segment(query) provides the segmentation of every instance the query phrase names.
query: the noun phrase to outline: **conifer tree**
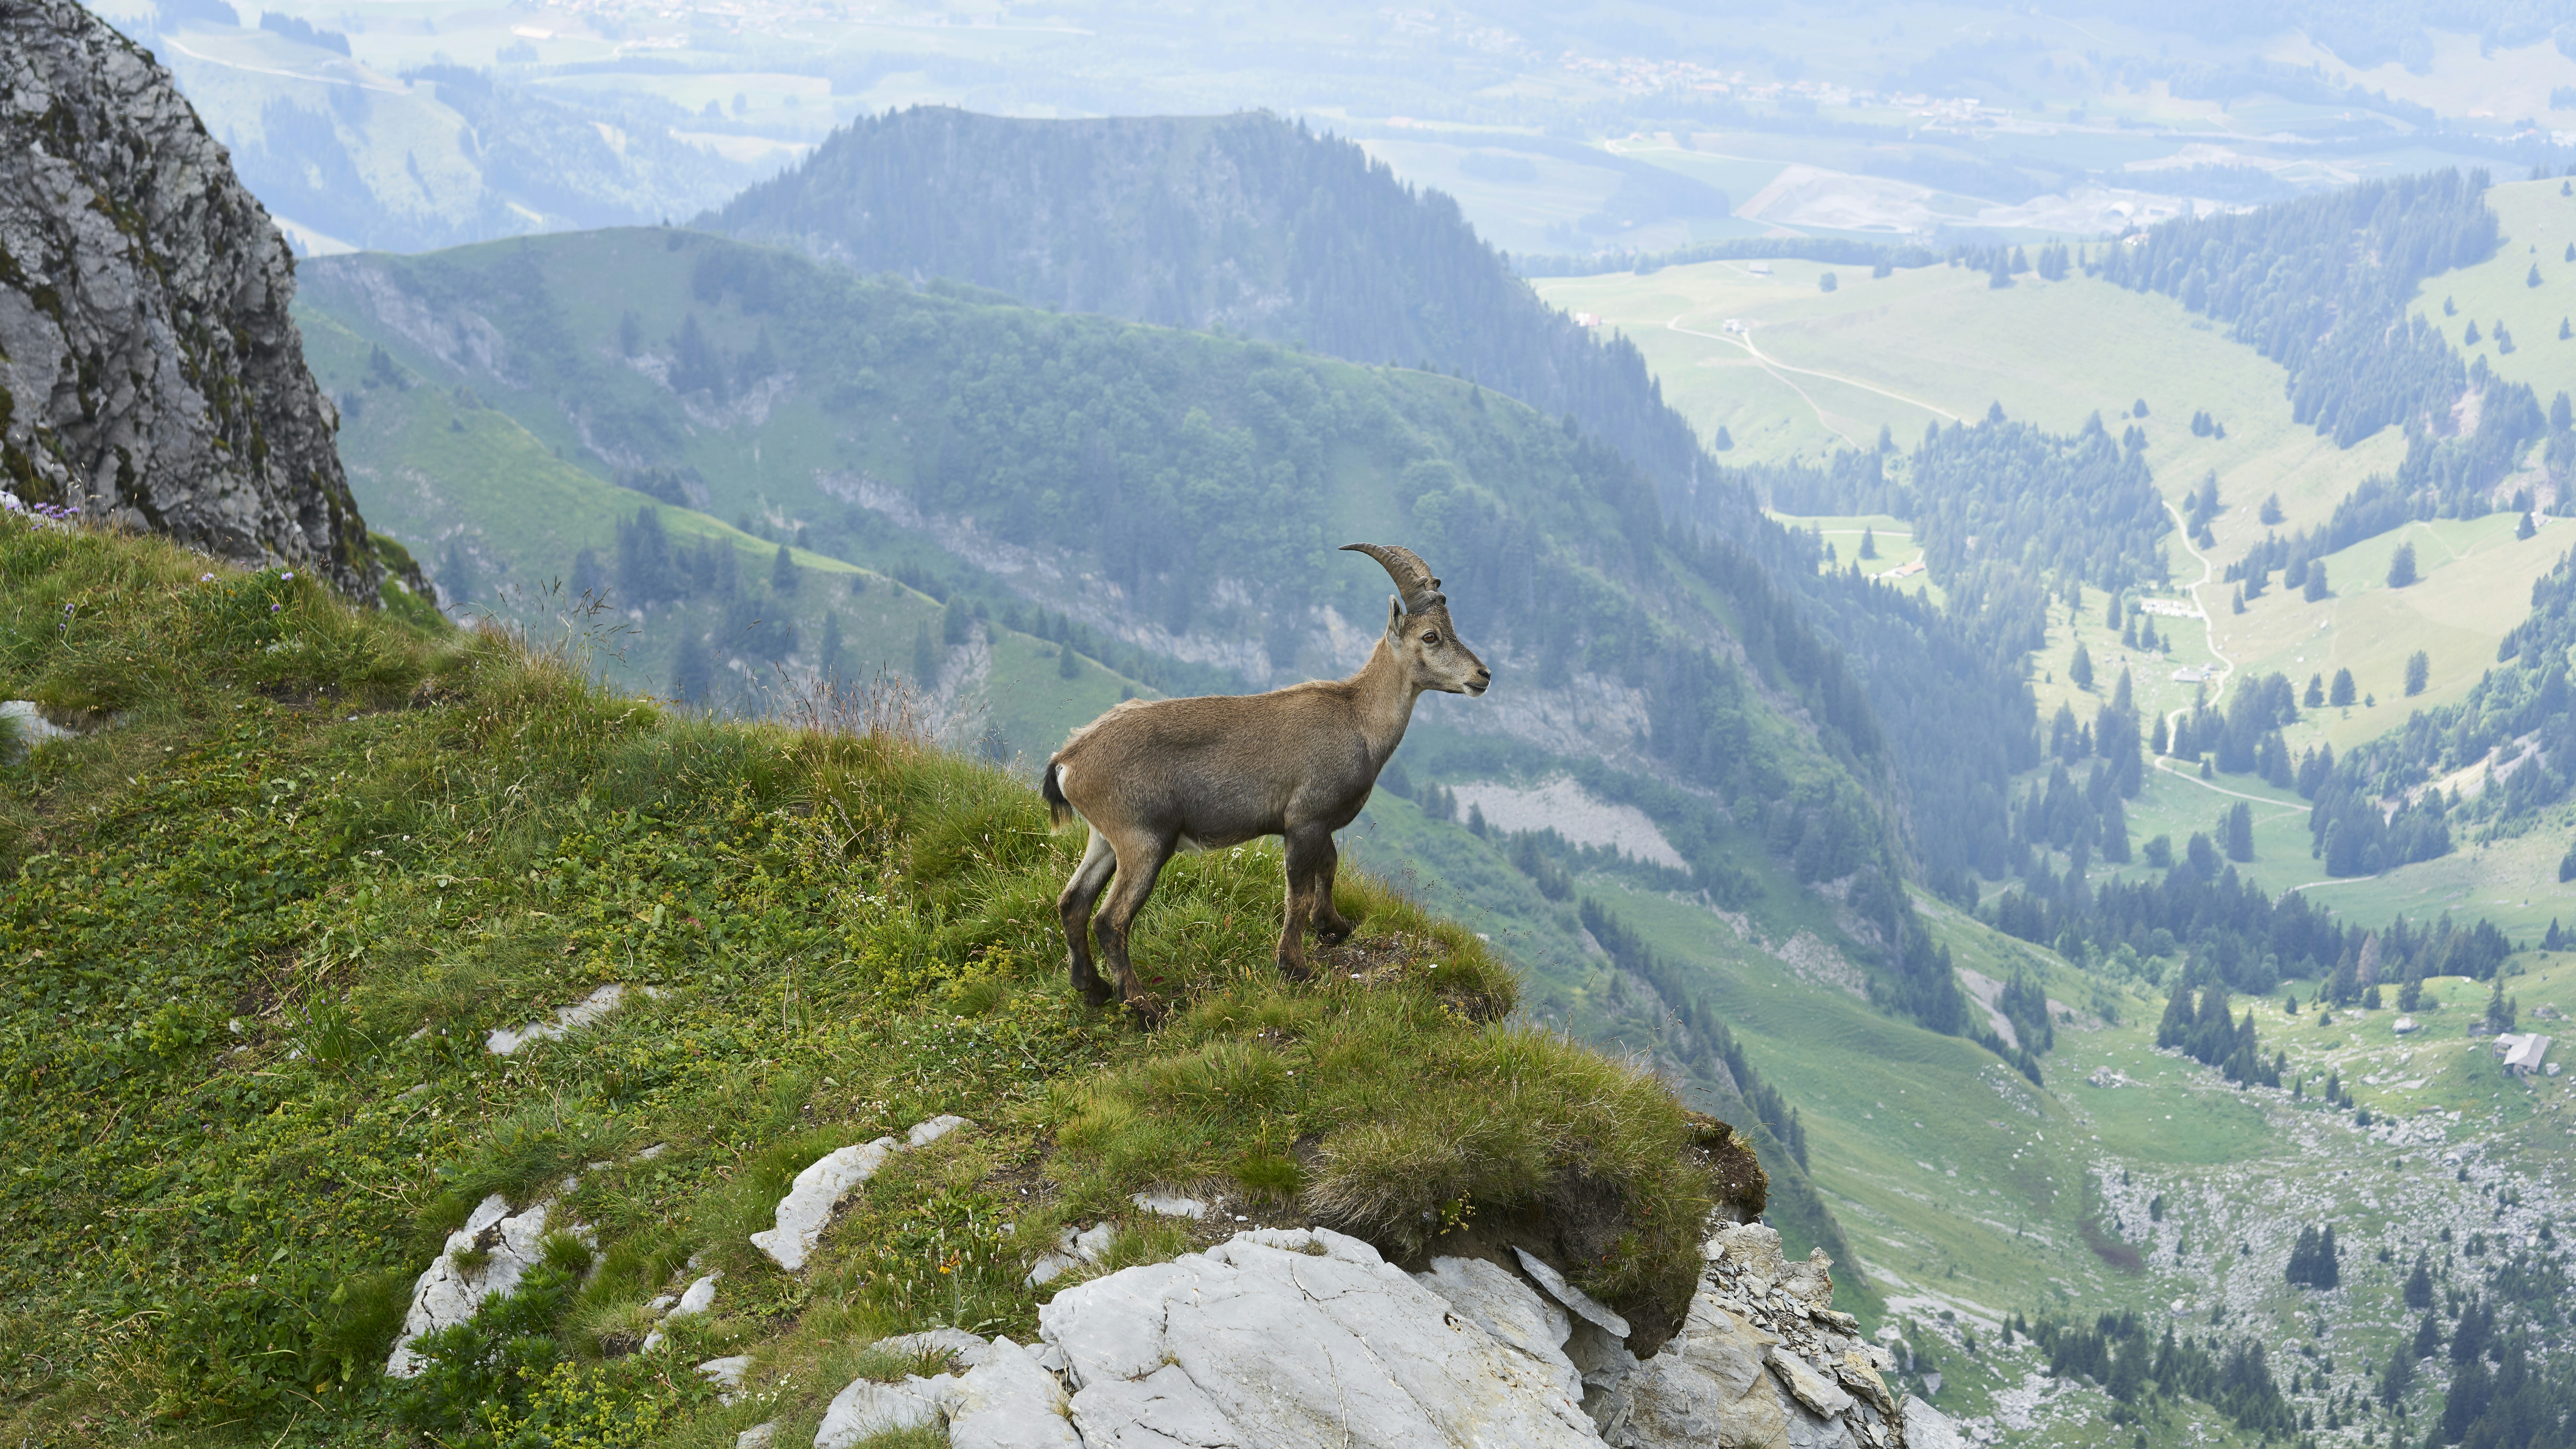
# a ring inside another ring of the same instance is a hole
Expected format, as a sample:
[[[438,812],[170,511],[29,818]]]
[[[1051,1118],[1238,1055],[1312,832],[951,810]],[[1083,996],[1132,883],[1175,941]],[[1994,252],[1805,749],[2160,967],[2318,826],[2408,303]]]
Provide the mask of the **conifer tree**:
[[[2409,1309],[2429,1309],[2433,1300],[2433,1287],[2429,1270],[2429,1250],[2419,1250],[2419,1255],[2404,1284],[2403,1299]],[[2419,1350],[2419,1358],[2425,1351]]]
[[[915,688],[926,692],[936,687],[939,671],[940,657],[929,622],[925,619],[918,627],[913,658],[913,683]]]
[[[2240,800],[2227,812],[2223,825],[2225,851],[2229,859],[2242,863],[2254,859],[2253,825],[2250,804]]]

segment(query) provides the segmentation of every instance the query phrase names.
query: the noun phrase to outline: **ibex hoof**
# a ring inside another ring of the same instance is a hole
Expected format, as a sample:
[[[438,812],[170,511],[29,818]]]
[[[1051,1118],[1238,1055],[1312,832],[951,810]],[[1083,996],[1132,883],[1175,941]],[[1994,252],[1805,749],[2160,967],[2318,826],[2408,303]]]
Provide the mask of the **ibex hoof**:
[[[1136,996],[1128,998],[1123,1002],[1123,1010],[1134,1019],[1140,1028],[1149,1029],[1159,1026],[1169,1014],[1171,1005],[1158,996],[1148,993],[1141,993]]]
[[[1313,979],[1315,972],[1314,968],[1304,960],[1281,956],[1276,961],[1277,968],[1282,977],[1290,981],[1303,982]]]

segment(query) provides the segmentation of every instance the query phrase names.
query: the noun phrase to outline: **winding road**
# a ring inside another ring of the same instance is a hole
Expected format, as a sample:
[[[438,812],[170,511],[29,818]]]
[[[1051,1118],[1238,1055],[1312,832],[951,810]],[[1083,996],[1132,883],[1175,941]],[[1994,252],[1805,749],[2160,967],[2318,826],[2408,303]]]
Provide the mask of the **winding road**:
[[[1857,448],[1870,445],[1852,437],[1829,421],[1824,410],[1806,391],[1784,374],[1793,373],[1831,381],[1922,409],[1951,422],[1966,421],[1958,415],[1933,404],[1852,377],[1788,364],[1761,354],[1749,331],[1738,334],[1710,333],[1681,325],[1685,313],[1677,314],[1665,324],[1668,331],[1740,347],[1759,366],[1799,396],[1816,415],[1818,423]]]

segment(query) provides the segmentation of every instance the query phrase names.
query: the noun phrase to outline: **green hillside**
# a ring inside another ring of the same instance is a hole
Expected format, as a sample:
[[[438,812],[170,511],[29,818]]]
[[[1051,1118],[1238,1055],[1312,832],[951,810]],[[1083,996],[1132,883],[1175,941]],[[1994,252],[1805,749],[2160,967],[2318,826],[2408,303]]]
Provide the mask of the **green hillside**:
[[[317,377],[342,402],[342,459],[357,477],[372,526],[403,541],[437,579],[449,611],[461,619],[488,613],[525,625],[570,622],[588,637],[588,656],[602,678],[620,687],[672,697],[683,640],[706,639],[722,675],[706,703],[754,714],[776,712],[819,675],[861,685],[884,673],[904,677],[929,699],[940,736],[1007,755],[1043,750],[1126,694],[1153,691],[1078,653],[1068,674],[1063,645],[988,616],[957,639],[938,601],[895,577],[793,544],[794,532],[773,526],[763,538],[689,508],[616,486],[563,460],[509,414],[488,405],[462,382],[443,385],[397,362],[329,316],[307,313],[306,352]],[[620,528],[648,508],[677,554],[705,544],[732,553],[739,600],[707,598],[626,603],[617,576]],[[932,584],[932,549],[896,546],[873,555],[878,565]],[[926,628],[935,644],[927,677],[917,650]],[[594,557],[593,578],[585,579],[578,562],[585,549]],[[760,627],[752,641],[741,638],[745,618]],[[782,547],[793,572],[777,570]]]
[[[1885,790],[1886,752],[1843,665],[1739,553],[1659,523],[1643,480],[1599,441],[1479,387],[1408,370],[1355,367],[1260,344],[1051,313],[843,275],[786,255],[692,234],[624,231],[410,258],[357,258],[307,269],[317,368],[350,413],[342,444],[370,515],[424,558],[507,580],[569,576],[577,547],[609,555],[619,520],[650,501],[563,460],[576,457],[641,487],[688,488],[704,514],[658,503],[674,542],[712,537],[737,551],[742,599],[628,602],[638,580],[608,580],[632,679],[667,689],[681,644],[783,596],[763,586],[780,542],[801,540],[815,560],[784,611],[798,631],[784,657],[736,656],[794,691],[818,673],[826,610],[841,617],[845,671],[863,680],[880,661],[909,678],[918,633],[981,612],[993,660],[951,741],[1037,757],[1123,690],[1234,690],[1355,668],[1384,607],[1383,578],[1330,546],[1348,538],[1403,538],[1434,559],[1472,644],[1505,675],[1513,713],[1426,699],[1401,763],[1415,793],[1495,780],[1534,784],[1575,772],[1656,818],[1680,850],[1654,878],[1766,918],[1802,917],[1855,961],[1884,1007],[1956,1029],[1956,995],[1902,894]],[[1550,901],[1460,824],[1408,831],[1393,797],[1351,847],[1357,856],[1513,922],[1498,938],[1542,987],[1552,1015],[1596,1040],[1609,1029],[1574,1005],[1592,971],[1571,903]],[[1808,891],[1838,879],[1872,925],[1854,937]],[[956,673],[981,663],[972,641],[948,651],[931,704],[944,725]],[[1821,1207],[1782,1219],[1798,1241],[1834,1240]],[[1710,1107],[1738,1111],[1738,1085],[1702,1068]],[[1012,631],[1013,624],[1092,650],[1065,680],[1061,648]],[[883,581],[888,574],[949,590],[947,609]],[[768,713],[780,698],[737,691],[729,707]],[[489,326],[501,341],[470,354],[454,342]],[[712,371],[684,392],[667,382],[685,364]],[[1764,1144],[1785,1179],[1801,1169]]]
[[[1754,523],[1748,499],[1701,489],[1702,439],[1658,397],[1633,351],[1593,347],[1580,329],[1536,299],[1446,193],[1406,185],[1358,145],[1269,113],[1044,119],[925,106],[856,119],[792,169],[753,187],[695,224],[730,236],[796,249],[859,272],[952,278],[1039,306],[1106,314],[1160,325],[1224,330],[1367,364],[1411,365],[1476,380],[1552,416],[1570,415],[1625,453],[1668,502],[1740,531]],[[1642,191],[1658,211],[1714,217],[1727,209],[1723,195],[1675,173],[1574,148],[1595,162],[1627,169],[1623,191]]]
[[[22,525],[0,533],[0,688],[88,731],[0,769],[1,1106],[11,1123],[0,1174],[0,1427],[28,1443],[723,1443],[760,1418],[809,1435],[826,1397],[857,1374],[901,1372],[854,1345],[934,1323],[1030,1335],[1041,1298],[1022,1278],[1062,1222],[1118,1222],[1110,1267],[1186,1251],[1194,1236],[1129,1204],[1147,1186],[1215,1193],[1244,1221],[1338,1221],[1407,1255],[1422,1246],[1421,1210],[1548,1245],[1560,1195],[1625,1204],[1606,1250],[1561,1255],[1594,1291],[1640,1315],[1677,1316],[1696,1274],[1700,1216],[1748,1165],[1723,1129],[1690,1120],[1652,1076],[1512,1017],[1518,981],[1472,931],[1354,875],[1337,903],[1365,924],[1308,987],[1281,982],[1269,958],[1282,869],[1270,847],[1186,858],[1167,871],[1138,941],[1171,1016],[1152,1034],[1082,1004],[1063,981],[1050,899],[1077,852],[1024,783],[902,733],[705,722],[591,685],[564,642],[420,629],[346,607],[312,579],[218,571],[162,542]],[[506,1309],[426,1351],[431,1368],[407,1385],[379,1373],[415,1278],[486,1193],[564,1224]],[[974,1125],[876,1179],[801,1278],[776,1272],[745,1238],[816,1155],[947,1111]],[[685,1360],[633,1352],[655,1293],[710,1266],[725,1274],[714,1312],[669,1324]],[[500,1056],[486,1039],[609,985],[627,994],[606,1018]],[[674,1362],[748,1352],[754,1396],[731,1407]]]

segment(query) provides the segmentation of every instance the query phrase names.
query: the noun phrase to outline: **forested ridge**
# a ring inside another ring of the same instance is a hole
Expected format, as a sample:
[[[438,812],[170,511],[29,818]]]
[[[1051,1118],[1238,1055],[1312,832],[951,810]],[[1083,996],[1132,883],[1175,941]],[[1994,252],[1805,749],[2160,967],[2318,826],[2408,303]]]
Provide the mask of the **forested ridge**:
[[[853,122],[788,173],[750,189],[700,224],[744,238],[790,245],[861,271],[956,277],[1036,305],[1122,316],[1166,326],[1224,329],[1365,362],[1420,366],[1471,378],[1552,415],[1572,413],[1658,480],[1674,507],[1742,536],[1755,524],[1749,499],[1720,495],[1695,430],[1667,405],[1633,343],[1597,337],[1536,297],[1442,193],[1410,187],[1354,144],[1263,113],[1206,118],[1016,119],[919,106]]]
[[[2410,807],[2398,815],[2443,813],[2442,791],[2427,782],[2485,763],[2487,775],[2448,812],[2450,818],[2485,831],[2517,833],[2534,823],[2543,809],[2565,800],[2576,783],[2576,703],[2567,680],[2571,651],[2576,651],[2576,555],[2566,555],[2531,587],[2531,614],[2500,641],[2495,662],[2460,702],[2413,713],[2402,727],[2345,755],[2320,793],[2313,827],[2322,847],[2340,838],[2380,839],[2370,828],[2381,797],[2404,796]],[[2361,873],[2369,861],[2347,861],[2337,874]]]
[[[1949,600],[1946,611],[1864,579],[1857,568],[1825,572],[1813,587],[1819,613],[1846,644],[1905,773],[1915,834],[1929,877],[1948,895],[1965,890],[1965,871],[1999,875],[2008,867],[2006,800],[2013,776],[2041,759],[2036,712],[2022,674],[2028,654],[2044,642],[2047,600],[2067,591],[2161,587],[2168,581],[2160,540],[2173,527],[2134,434],[2115,441],[2097,416],[2072,438],[2009,419],[1996,410],[1975,425],[1932,426],[1894,475],[1880,451],[1844,450],[1822,465],[1760,464],[1736,472],[1742,485],[1784,511],[1823,514],[1885,513],[1911,520]]]
[[[2347,448],[2391,425],[2405,428],[2410,447],[2394,483],[2413,516],[2475,516],[2493,507],[2487,492],[2516,467],[2523,448],[2542,433],[2543,419],[2530,389],[2466,364],[2436,328],[2406,310],[2418,283],[2435,273],[2487,259],[2499,244],[2498,220],[2482,199],[2487,173],[2448,171],[2362,183],[2240,213],[2166,221],[2104,251],[2091,270],[2120,286],[2174,296],[2188,309],[2230,325],[2230,336],[2286,367],[2293,417]],[[2474,390],[2474,425],[2461,433],[2454,410]]]

